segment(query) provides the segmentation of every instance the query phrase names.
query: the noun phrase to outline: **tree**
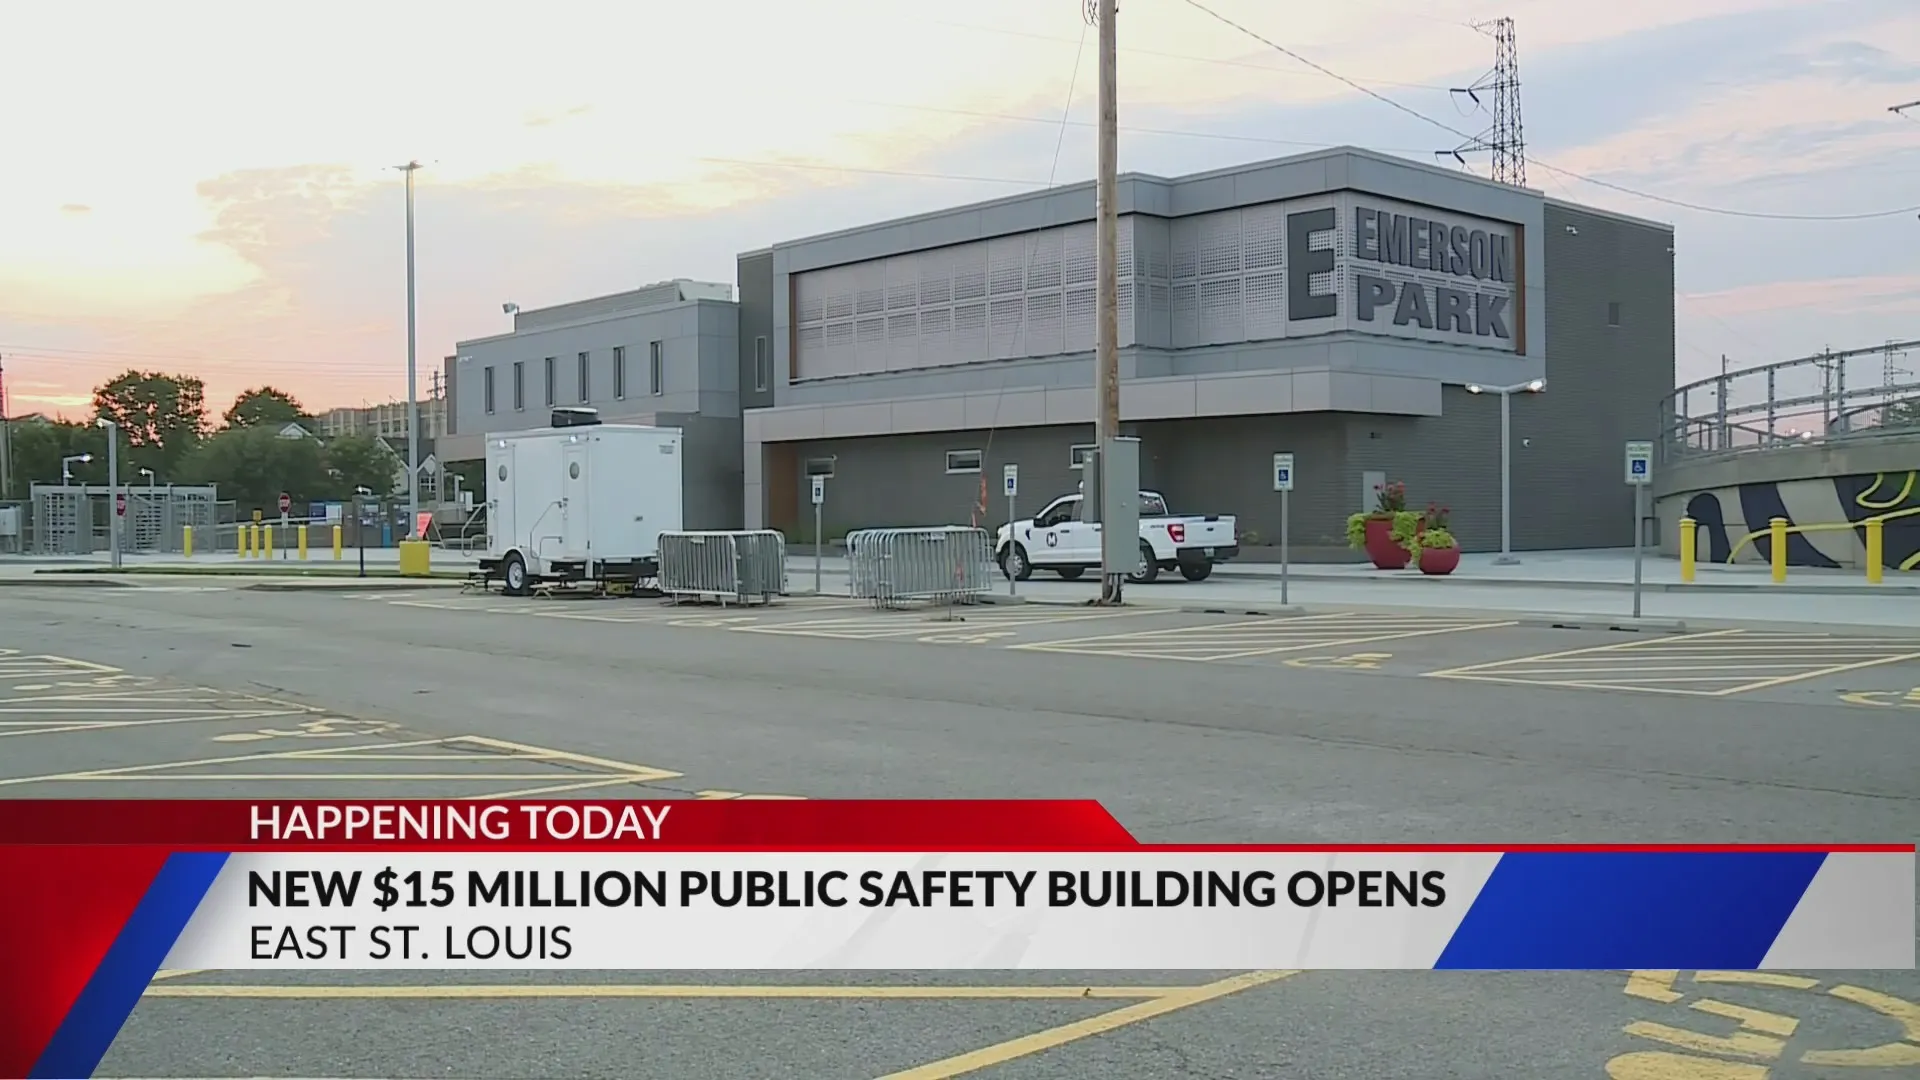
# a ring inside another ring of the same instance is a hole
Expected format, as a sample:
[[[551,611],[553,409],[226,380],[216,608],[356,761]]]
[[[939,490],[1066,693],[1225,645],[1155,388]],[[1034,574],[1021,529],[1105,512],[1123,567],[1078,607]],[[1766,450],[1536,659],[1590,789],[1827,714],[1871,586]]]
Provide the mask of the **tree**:
[[[343,497],[352,493],[356,487],[363,486],[383,498],[394,490],[397,472],[395,456],[382,442],[370,435],[352,435],[333,439],[325,447],[325,464],[340,484]]]
[[[104,484],[106,479],[104,431],[91,424],[33,419],[12,421],[10,425],[12,441],[12,492],[0,493],[0,497],[25,498],[33,483],[56,484],[62,482],[62,459],[85,454],[93,455],[89,463],[74,462],[69,467],[74,483]]]
[[[220,431],[204,440],[181,465],[182,482],[218,485],[220,498],[234,500],[243,518],[255,509],[276,515],[278,496],[285,491],[296,504],[336,497],[338,485],[329,477],[318,441],[308,438],[280,438],[275,428],[241,427]]]
[[[95,417],[116,422],[130,454],[130,461],[122,462],[123,469],[150,467],[166,477],[199,443],[208,428],[203,383],[195,377],[131,370],[94,390]]]
[[[226,428],[265,426],[278,430],[289,423],[300,423],[308,420],[308,414],[291,394],[270,386],[262,386],[241,393],[223,415],[222,422]]]

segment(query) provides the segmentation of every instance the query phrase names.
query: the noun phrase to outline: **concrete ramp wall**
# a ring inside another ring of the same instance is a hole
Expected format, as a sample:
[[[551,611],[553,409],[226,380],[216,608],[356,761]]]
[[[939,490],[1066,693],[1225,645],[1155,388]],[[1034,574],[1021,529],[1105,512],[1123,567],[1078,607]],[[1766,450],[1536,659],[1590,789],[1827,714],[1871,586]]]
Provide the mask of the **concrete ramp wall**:
[[[1862,570],[1865,560],[1863,521],[1876,516],[1884,520],[1883,562],[1888,570],[1920,571],[1920,432],[1905,432],[1687,457],[1661,463],[1655,477],[1655,509],[1662,555],[1679,556],[1679,520],[1686,515],[1697,521],[1696,556],[1701,562],[1767,563],[1771,557],[1769,519],[1782,516],[1790,523],[1786,562],[1797,567]]]

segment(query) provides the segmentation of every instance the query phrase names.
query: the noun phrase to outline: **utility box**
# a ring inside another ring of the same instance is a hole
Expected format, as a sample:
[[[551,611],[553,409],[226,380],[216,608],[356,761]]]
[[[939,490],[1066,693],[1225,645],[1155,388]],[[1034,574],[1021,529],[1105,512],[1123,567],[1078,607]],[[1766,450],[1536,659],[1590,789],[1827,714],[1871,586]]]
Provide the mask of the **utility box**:
[[[1140,442],[1139,438],[1118,437],[1107,440],[1098,456],[1101,460],[1096,481],[1090,488],[1099,488],[1099,517],[1104,565],[1113,568],[1133,568],[1142,558],[1139,524]]]
[[[511,593],[538,581],[635,580],[657,575],[659,535],[683,528],[683,435],[679,429],[632,425],[590,424],[498,435],[489,440],[486,457],[488,539],[481,571],[504,581]]]

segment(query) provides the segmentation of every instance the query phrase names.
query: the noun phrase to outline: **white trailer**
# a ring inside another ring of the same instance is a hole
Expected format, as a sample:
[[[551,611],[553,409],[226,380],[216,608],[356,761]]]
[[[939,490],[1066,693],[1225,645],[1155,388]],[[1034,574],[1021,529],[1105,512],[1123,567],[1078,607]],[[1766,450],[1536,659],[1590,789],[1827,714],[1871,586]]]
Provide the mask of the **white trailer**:
[[[576,410],[555,413],[556,427],[492,436],[486,448],[487,550],[479,565],[483,579],[500,582],[509,595],[526,595],[536,584],[585,582],[639,585],[657,577],[660,533],[681,530],[683,500],[682,431],[672,428],[602,424]]]

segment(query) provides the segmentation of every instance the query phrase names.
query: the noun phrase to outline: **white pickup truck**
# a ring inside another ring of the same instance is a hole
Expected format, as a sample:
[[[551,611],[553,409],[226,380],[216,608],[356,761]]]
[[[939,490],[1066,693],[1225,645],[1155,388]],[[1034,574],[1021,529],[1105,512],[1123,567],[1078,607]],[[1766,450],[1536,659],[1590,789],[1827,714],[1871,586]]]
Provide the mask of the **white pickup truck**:
[[[1140,560],[1127,580],[1141,584],[1154,582],[1163,570],[1178,570],[1187,581],[1198,582],[1209,577],[1214,566],[1239,554],[1235,517],[1220,515],[1171,515],[1160,493],[1141,491],[1139,497]],[[1015,581],[1027,581],[1035,569],[1049,570],[1070,581],[1101,565],[1101,525],[1080,520],[1081,494],[1058,497],[1034,518],[998,528],[995,557],[1004,573]]]

